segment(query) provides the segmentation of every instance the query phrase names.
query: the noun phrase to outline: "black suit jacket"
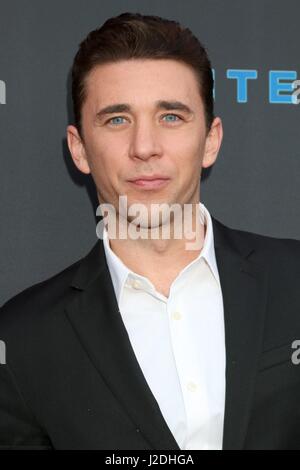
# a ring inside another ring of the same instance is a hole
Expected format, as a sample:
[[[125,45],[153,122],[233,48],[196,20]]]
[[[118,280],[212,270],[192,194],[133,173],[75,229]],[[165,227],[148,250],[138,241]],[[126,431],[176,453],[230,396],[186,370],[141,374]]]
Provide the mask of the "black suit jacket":
[[[119,311],[104,253],[102,240],[98,240],[88,255],[54,276],[25,290],[8,301],[0,310],[0,339],[6,342],[6,364],[0,365],[0,448],[29,448],[135,450],[180,450],[143,375],[133,350]],[[226,398],[223,449],[300,449],[300,366],[292,363],[292,342],[300,337],[300,241],[289,239],[279,239],[232,229],[212,217],[216,255],[224,302],[226,353]]]

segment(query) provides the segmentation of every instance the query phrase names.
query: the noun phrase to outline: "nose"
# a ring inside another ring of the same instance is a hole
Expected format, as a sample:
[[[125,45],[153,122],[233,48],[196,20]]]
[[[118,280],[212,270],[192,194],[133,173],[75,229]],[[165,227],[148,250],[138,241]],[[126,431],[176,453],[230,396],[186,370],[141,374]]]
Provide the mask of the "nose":
[[[145,120],[142,122],[137,123],[132,133],[130,145],[129,154],[130,158],[143,160],[147,160],[153,157],[161,157],[162,153],[162,147],[160,143],[159,134],[158,129],[155,129],[155,124]]]

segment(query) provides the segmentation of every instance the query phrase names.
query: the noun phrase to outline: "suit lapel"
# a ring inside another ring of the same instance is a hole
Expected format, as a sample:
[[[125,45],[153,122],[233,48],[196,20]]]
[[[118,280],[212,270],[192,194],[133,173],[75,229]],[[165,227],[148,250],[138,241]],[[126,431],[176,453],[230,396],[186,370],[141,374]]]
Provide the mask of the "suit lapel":
[[[66,306],[67,316],[75,329],[92,362],[115,396],[119,400],[128,416],[153,449],[166,450],[180,450],[161,413],[159,406],[148,385],[137,360],[119,311],[106,261],[102,240],[98,240],[92,250],[80,263],[71,284],[74,293]],[[261,350],[267,289],[267,280],[264,269],[250,260],[253,247],[249,245],[249,240],[212,218],[216,257],[221,284],[224,306],[226,355],[226,395],[223,445],[224,449],[239,449],[243,447],[251,405],[258,356]]]
[[[146,381],[135,355],[119,311],[111,280],[105,258],[102,241],[100,239],[81,265],[72,282],[73,288],[79,290],[78,295],[69,302],[66,308],[67,316],[76,330],[92,362],[115,396],[122,405],[124,410],[139,431],[148,442],[150,448],[166,450],[180,450],[165,421],[157,403]]]
[[[245,235],[240,236],[238,231],[233,232],[215,219],[213,218],[216,257],[222,290],[224,307],[226,354],[226,389],[223,449],[243,449],[251,408],[258,358],[262,347],[264,320],[266,308],[268,279],[266,273],[266,269],[250,260],[255,251]]]

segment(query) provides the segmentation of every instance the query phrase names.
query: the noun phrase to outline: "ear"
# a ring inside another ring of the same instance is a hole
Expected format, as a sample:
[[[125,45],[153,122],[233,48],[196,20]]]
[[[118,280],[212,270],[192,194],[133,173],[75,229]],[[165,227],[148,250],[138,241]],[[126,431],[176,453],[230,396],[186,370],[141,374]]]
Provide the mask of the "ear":
[[[67,128],[67,140],[69,149],[74,163],[79,170],[84,173],[88,175],[91,171],[88,162],[83,141],[82,140],[76,127],[70,124]]]
[[[206,168],[209,167],[215,163],[221,144],[223,136],[223,130],[221,118],[217,117],[213,120],[208,134],[206,138],[205,146],[204,155],[202,163],[202,167]]]

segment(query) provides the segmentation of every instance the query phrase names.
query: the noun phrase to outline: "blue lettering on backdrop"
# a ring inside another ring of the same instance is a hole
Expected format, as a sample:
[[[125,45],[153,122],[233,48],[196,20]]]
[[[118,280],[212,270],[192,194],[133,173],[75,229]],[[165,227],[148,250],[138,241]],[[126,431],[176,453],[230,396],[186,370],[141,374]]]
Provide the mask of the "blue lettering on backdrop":
[[[236,79],[237,81],[237,102],[240,103],[245,103],[248,101],[247,94],[247,81],[250,79],[257,79],[257,75],[258,75],[256,70],[231,69],[227,69],[227,78],[232,79]]]
[[[298,104],[296,97],[296,93],[300,95],[300,91],[296,92],[294,91],[295,87],[294,83],[297,78],[297,71],[277,70],[269,70],[269,103],[276,104]],[[226,78],[236,80],[237,86],[237,91],[236,98],[238,103],[248,103],[248,80],[256,80],[258,76],[258,71],[254,69],[227,69],[226,74]],[[217,74],[214,68],[212,68],[213,79],[214,79],[213,95],[214,101],[216,98],[215,92],[216,84],[216,76]]]
[[[293,84],[292,82],[286,82],[282,83],[281,80],[288,80],[293,81],[297,79],[297,73],[294,71],[281,71],[271,70],[269,73],[269,99],[270,103],[281,103],[290,104],[294,103],[292,94],[281,94],[282,91],[286,92],[290,92],[290,93],[294,91]]]

